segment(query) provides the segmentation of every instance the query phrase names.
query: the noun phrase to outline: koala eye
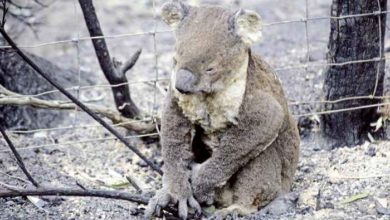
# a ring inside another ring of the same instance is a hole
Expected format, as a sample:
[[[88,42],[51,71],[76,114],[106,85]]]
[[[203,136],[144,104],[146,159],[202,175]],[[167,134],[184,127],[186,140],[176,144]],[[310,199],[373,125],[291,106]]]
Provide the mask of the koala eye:
[[[215,73],[216,73],[216,69],[214,68],[208,68],[206,71],[206,73],[211,75]]]
[[[177,61],[175,57],[173,57],[173,65],[176,66],[177,65]]]

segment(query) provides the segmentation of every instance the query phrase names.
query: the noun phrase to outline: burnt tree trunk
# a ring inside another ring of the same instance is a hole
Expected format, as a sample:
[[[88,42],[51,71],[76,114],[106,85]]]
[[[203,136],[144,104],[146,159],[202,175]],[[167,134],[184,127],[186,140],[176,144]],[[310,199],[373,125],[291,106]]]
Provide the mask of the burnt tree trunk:
[[[122,68],[116,65],[112,60],[106,43],[104,37],[99,39],[94,39],[92,40],[99,63],[104,74],[106,78],[111,85],[121,85],[119,86],[112,87],[113,96],[118,110],[124,116],[130,118],[134,118],[139,115],[139,110],[131,98],[130,91],[127,78],[126,77],[126,71],[131,68]],[[84,16],[85,21],[91,37],[99,37],[104,36],[93,4],[93,0],[79,0],[80,5]]]
[[[338,64],[352,61],[367,60],[381,58],[377,61],[359,62],[350,64],[329,66],[326,71],[325,76],[324,88],[325,100],[336,100],[347,97],[366,96],[374,95],[377,96],[382,96],[383,92],[383,86],[385,62],[383,58],[386,21],[386,14],[378,11],[386,11],[387,5],[387,0],[374,0],[370,1],[362,0],[333,0],[331,8],[331,15],[335,17],[350,15],[354,15],[377,12],[375,15],[361,16],[354,16],[347,18],[331,19],[331,26],[328,49],[327,59],[329,64]],[[322,129],[326,137],[332,141],[332,147],[351,146],[361,143],[367,136],[371,129],[369,124],[378,118],[376,107],[364,109],[323,115],[322,120]],[[324,110],[332,110],[349,108],[378,103],[381,100],[375,99],[356,99],[356,100],[333,103],[324,105]]]

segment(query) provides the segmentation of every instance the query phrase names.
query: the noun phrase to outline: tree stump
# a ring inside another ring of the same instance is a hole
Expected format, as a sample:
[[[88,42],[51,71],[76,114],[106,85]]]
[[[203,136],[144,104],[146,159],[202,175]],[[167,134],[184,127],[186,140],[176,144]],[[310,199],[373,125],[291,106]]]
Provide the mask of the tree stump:
[[[331,19],[331,27],[328,48],[329,50],[327,55],[328,63],[337,64],[353,61],[377,59],[380,61],[359,62],[343,65],[333,65],[328,67],[325,73],[324,92],[325,100],[337,100],[342,98],[373,95],[378,96],[382,96],[383,92],[384,70],[385,66],[384,53],[384,42],[386,22],[386,14],[378,12],[387,10],[387,0],[379,0],[380,7],[377,0],[370,1],[362,0],[333,0],[331,8],[331,16],[339,17],[349,15],[354,15],[377,12],[376,14],[365,16],[356,16],[347,18]],[[378,117],[377,108],[369,108],[365,109],[327,114],[322,116],[322,130],[326,137],[331,139],[332,147],[351,146],[359,144],[366,139],[368,132],[371,130],[370,123],[375,121]],[[326,104],[323,110],[333,110],[349,108],[373,104],[382,101],[378,99],[357,99],[355,100]]]

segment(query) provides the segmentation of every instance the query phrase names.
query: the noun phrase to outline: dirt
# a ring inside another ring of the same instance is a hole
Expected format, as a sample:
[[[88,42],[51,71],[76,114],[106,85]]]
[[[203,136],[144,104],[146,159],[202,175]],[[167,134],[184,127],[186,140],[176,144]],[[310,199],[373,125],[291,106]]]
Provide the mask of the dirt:
[[[319,116],[313,116],[308,118],[296,118],[310,126],[302,137],[301,156],[292,191],[298,195],[297,199],[288,204],[273,213],[258,213],[248,219],[390,219],[390,141],[375,141],[352,148],[344,148],[327,150],[322,139],[318,137],[318,124],[314,122]],[[133,187],[124,184],[124,175],[136,178],[145,191],[153,191],[161,186],[161,178],[151,170],[122,144],[115,140],[102,128],[98,126],[85,114],[71,111],[64,122],[55,127],[70,127],[66,129],[36,131],[26,134],[10,133],[12,138],[28,168],[38,182],[58,186],[69,186],[78,187],[77,183],[89,188],[113,189],[136,193]],[[253,48],[256,53],[260,53],[275,69],[283,84],[287,97],[292,102],[320,100],[323,76],[325,65],[305,68],[291,68],[305,64],[308,60],[314,65],[326,62],[327,41],[329,32],[329,20],[325,19],[314,20],[307,22],[310,53],[307,53],[306,29],[304,22],[293,22],[268,25],[280,21],[300,20],[305,17],[305,0],[290,1],[286,0],[239,1],[215,0],[202,1],[192,0],[191,3],[211,3],[233,8],[243,7],[254,10],[261,14],[265,23],[263,43]],[[134,100],[145,113],[158,113],[163,95],[159,91],[155,92],[153,86],[140,82],[153,79],[157,76],[161,79],[169,78],[174,40],[171,31],[154,35],[150,34],[121,37],[108,39],[111,55],[123,61],[129,58],[139,48],[143,49],[140,59],[128,75]],[[42,198],[38,204],[24,198],[0,199],[0,219],[142,219],[133,215],[137,210],[137,205],[127,202],[105,199],[69,197],[57,197],[53,199]],[[154,9],[152,0],[145,0],[134,3],[123,0],[112,0],[108,1],[94,1],[105,35],[113,35],[170,30],[155,16],[155,10],[162,4],[163,0],[156,0]],[[37,40],[30,31],[25,31],[17,40],[22,45],[33,45],[41,43],[69,39],[75,39],[79,36],[88,36],[78,3],[74,1],[58,1],[36,15],[45,22],[39,30]],[[94,85],[107,84],[99,68],[91,43],[87,41],[80,41],[25,49],[30,52],[44,57],[65,68],[80,69],[94,76],[87,76],[95,79]],[[4,141],[0,138],[0,182],[22,187],[29,185],[19,178],[25,179]],[[99,88],[83,90],[79,94],[84,100],[114,108],[111,91],[107,88]],[[128,136],[130,142],[158,164],[162,162],[158,144],[146,144],[137,137],[118,127],[122,134]],[[309,18],[329,16],[331,0],[310,0],[309,5]],[[318,106],[310,105],[291,106],[291,111],[296,115],[318,110]],[[166,86],[167,82],[162,80],[159,85]],[[386,47],[390,41],[386,36]],[[82,74],[73,76],[82,78]],[[116,185],[122,185],[120,190]]]

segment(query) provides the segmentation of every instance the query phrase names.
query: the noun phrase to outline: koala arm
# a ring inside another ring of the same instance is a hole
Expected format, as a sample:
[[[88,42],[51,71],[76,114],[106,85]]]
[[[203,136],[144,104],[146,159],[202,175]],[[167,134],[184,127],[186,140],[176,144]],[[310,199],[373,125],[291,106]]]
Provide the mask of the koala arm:
[[[155,211],[162,207],[167,206],[170,202],[179,203],[179,214],[182,219],[186,219],[188,210],[187,204],[194,208],[200,213],[200,207],[197,201],[194,199],[190,182],[189,182],[191,173],[190,169],[190,165],[193,159],[193,155],[191,147],[192,136],[191,134],[192,126],[189,120],[185,118],[171,94],[168,94],[163,109],[163,114],[161,126],[161,134],[162,154],[164,162],[163,171],[164,171],[163,180],[163,188],[157,192],[155,197],[149,202],[148,208],[146,211],[146,219],[151,218]]]
[[[161,128],[161,134],[162,154],[164,162],[163,171],[164,171],[163,184],[168,185],[174,191],[180,191],[181,187],[188,185],[189,184],[183,184],[189,182],[190,176],[190,165],[193,159],[193,154],[191,148],[191,134],[192,126],[190,122],[183,114],[175,101],[169,94],[168,96],[163,109],[163,114]]]
[[[254,95],[248,99],[242,108],[242,113],[238,119],[238,124],[228,129],[221,138],[219,147],[213,152],[212,156],[202,164],[193,166],[192,183],[195,196],[199,202],[212,203],[214,188],[222,185],[243,166],[256,157],[270,145],[271,145],[278,136],[285,120],[285,113],[281,105],[273,97],[261,91],[258,95]]]

